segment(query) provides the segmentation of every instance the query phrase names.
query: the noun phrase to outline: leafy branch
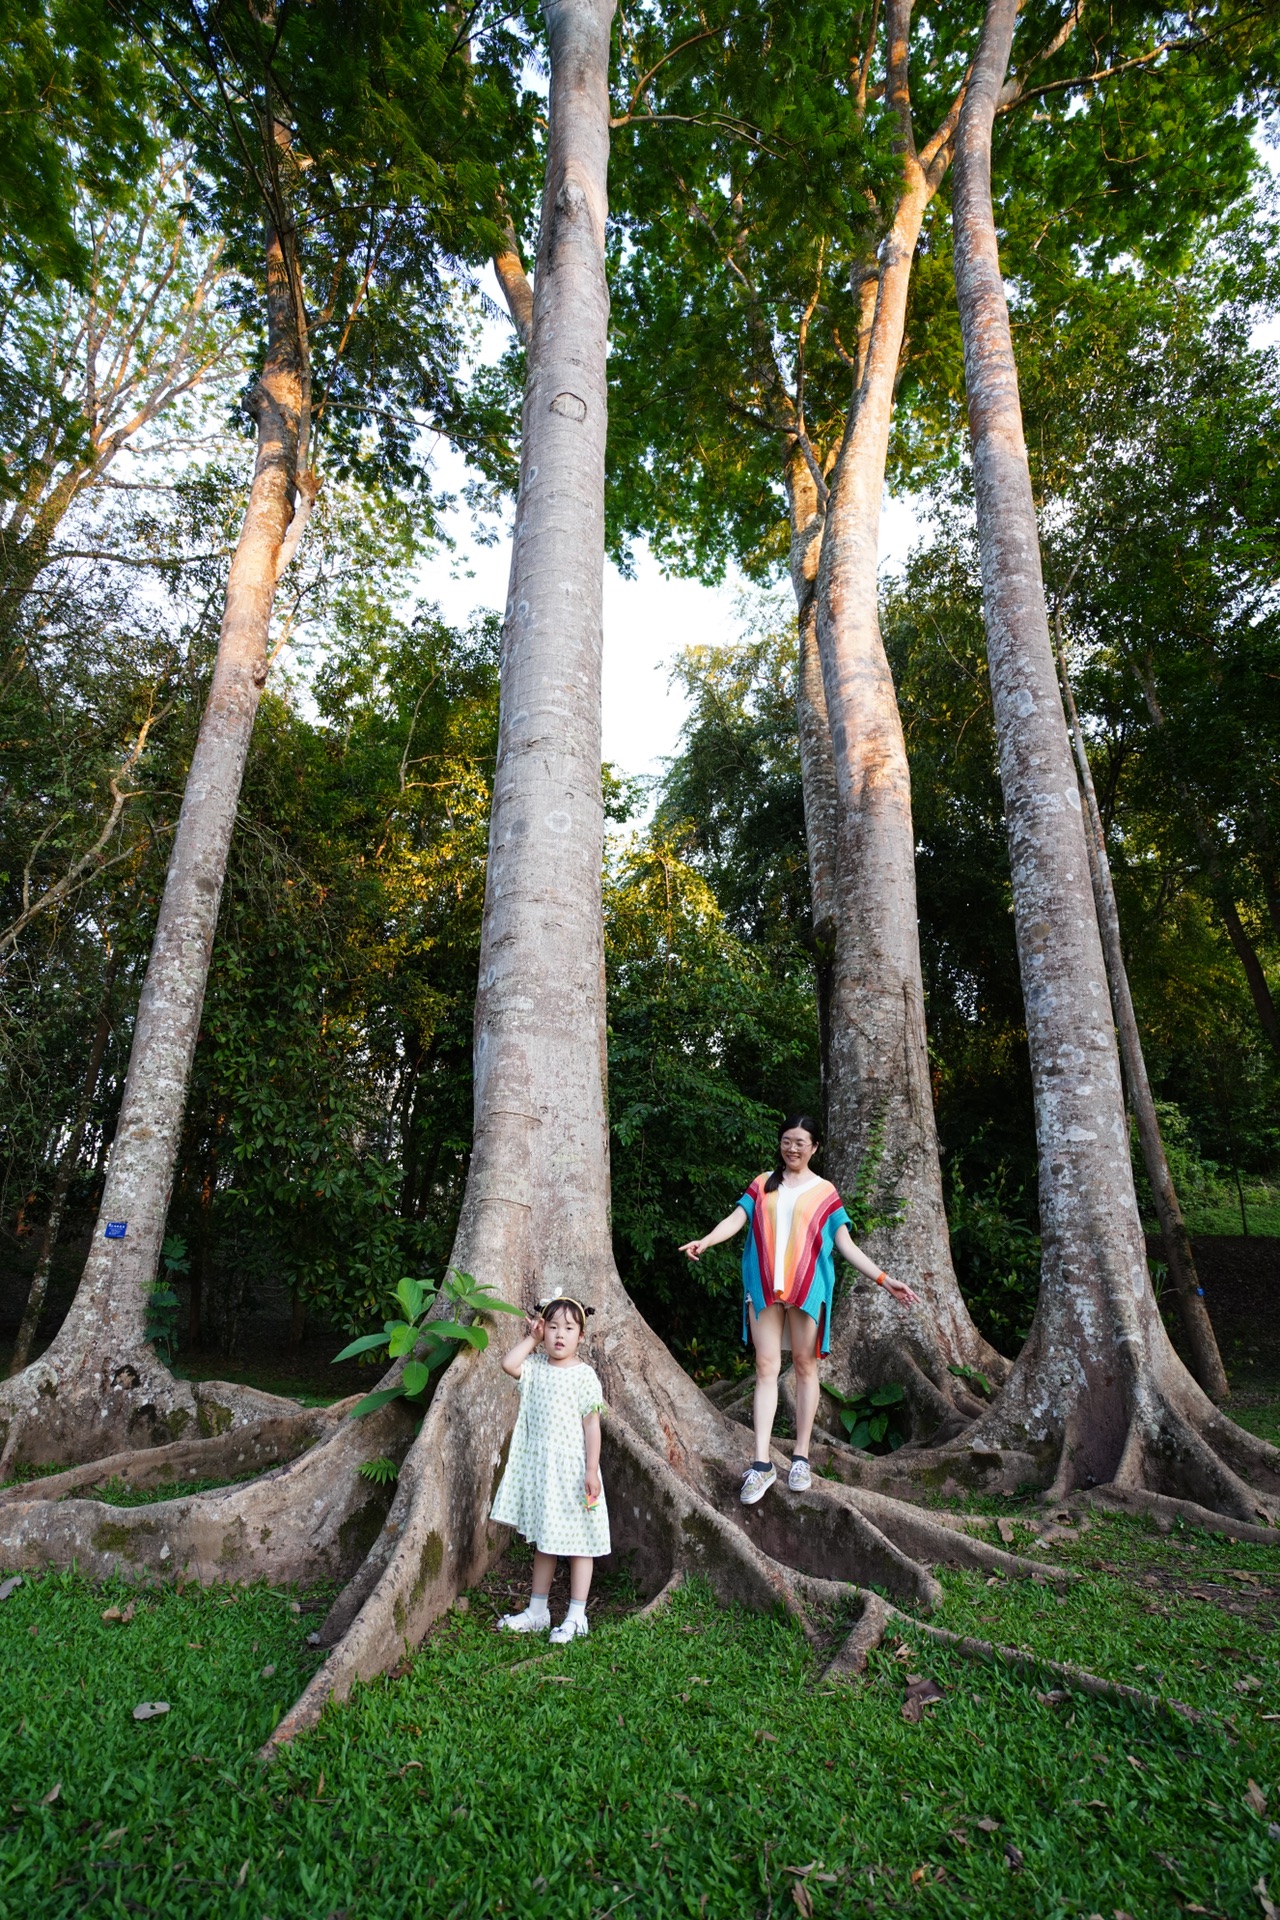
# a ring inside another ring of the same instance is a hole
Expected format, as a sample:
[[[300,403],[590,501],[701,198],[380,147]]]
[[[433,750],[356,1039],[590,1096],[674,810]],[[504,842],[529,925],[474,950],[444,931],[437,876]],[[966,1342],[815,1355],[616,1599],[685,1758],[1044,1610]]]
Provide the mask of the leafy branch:
[[[406,1277],[399,1280],[394,1297],[403,1310],[404,1318],[386,1321],[382,1332],[359,1337],[336,1355],[333,1364],[386,1347],[389,1360],[405,1359],[398,1384],[367,1394],[352,1410],[352,1419],[371,1414],[397,1398],[419,1399],[428,1389],[432,1373],[442,1367],[464,1345],[483,1352],[489,1341],[488,1329],[453,1316],[498,1312],[519,1315],[522,1310],[506,1302],[467,1273],[450,1268],[439,1284]],[[442,1305],[452,1310],[450,1314],[436,1312]]]

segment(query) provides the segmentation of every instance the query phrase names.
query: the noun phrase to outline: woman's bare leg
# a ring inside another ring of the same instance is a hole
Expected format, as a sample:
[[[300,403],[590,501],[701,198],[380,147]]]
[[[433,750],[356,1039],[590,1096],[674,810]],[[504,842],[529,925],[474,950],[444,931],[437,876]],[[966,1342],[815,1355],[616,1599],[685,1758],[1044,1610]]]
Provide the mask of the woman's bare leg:
[[[820,1396],[819,1360],[817,1351],[819,1330],[817,1322],[801,1309],[789,1309],[789,1322],[795,1378],[796,1434],[794,1454],[807,1459]]]
[[[570,1557],[570,1592],[572,1601],[585,1604],[589,1595],[594,1565],[592,1556],[576,1555]]]
[[[750,1313],[750,1324],[755,1355],[756,1379],[753,1408],[755,1460],[767,1462],[770,1458],[772,1432],[777,1407],[784,1311],[781,1307],[771,1306],[758,1315],[753,1308]]]

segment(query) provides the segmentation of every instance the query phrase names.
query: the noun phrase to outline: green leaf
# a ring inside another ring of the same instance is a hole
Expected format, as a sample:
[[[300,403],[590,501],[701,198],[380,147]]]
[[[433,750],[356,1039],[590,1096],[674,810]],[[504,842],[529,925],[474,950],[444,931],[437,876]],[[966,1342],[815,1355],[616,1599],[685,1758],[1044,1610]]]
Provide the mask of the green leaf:
[[[876,1413],[869,1422],[869,1431],[871,1439],[876,1443],[883,1439],[888,1427],[889,1422],[887,1413]]]
[[[361,1477],[377,1485],[389,1485],[398,1479],[398,1469],[395,1462],[385,1456],[362,1463],[358,1470]]]
[[[390,1358],[399,1358],[411,1352],[419,1336],[415,1326],[402,1322],[396,1324],[390,1336],[389,1345]]]
[[[429,1383],[432,1370],[430,1366],[422,1361],[415,1359],[407,1362],[402,1373],[403,1392],[410,1398],[423,1392]]]
[[[388,1338],[386,1332],[362,1336],[351,1343],[335,1356],[331,1364],[335,1364],[367,1351],[387,1346]]]
[[[404,1310],[406,1318],[410,1321],[417,1321],[422,1313],[425,1295],[425,1291],[421,1282],[411,1277],[402,1277],[396,1288],[394,1295]]]
[[[864,1419],[859,1421],[850,1433],[849,1437],[850,1443],[853,1447],[864,1450],[868,1447],[871,1437],[870,1424]]]
[[[172,1289],[165,1287],[158,1287],[153,1289],[149,1297],[149,1303],[152,1308],[161,1307],[176,1307],[180,1305],[179,1297]]]
[[[888,1439],[891,1451],[896,1451],[906,1443],[907,1436],[896,1429],[889,1431]]]
[[[464,1343],[477,1350],[482,1350],[488,1345],[488,1332],[483,1328],[447,1321],[439,1321],[431,1323],[431,1331],[433,1335]]]
[[[351,1418],[361,1418],[378,1410],[393,1400],[403,1396],[404,1390],[402,1385],[389,1389],[380,1389],[364,1397],[351,1411]]]
[[[872,1391],[868,1397],[872,1406],[883,1407],[899,1404],[904,1398],[904,1388],[899,1384],[894,1383],[884,1385]]]

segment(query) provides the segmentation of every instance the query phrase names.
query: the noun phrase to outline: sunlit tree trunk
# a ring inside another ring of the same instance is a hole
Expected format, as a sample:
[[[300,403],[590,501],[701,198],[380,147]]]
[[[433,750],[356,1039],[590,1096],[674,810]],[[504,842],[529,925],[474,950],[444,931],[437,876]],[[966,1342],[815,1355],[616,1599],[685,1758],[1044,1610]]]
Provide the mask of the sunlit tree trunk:
[[[796,599],[798,640],[796,710],[810,893],[815,986],[818,1014],[822,1092],[825,1111],[829,1087],[831,982],[835,948],[836,880],[836,784],[817,635],[817,577],[822,538],[824,500],[820,500],[817,481],[798,449],[793,449],[785,472],[791,532],[790,571]]]
[[[973,1327],[956,1283],[945,1212],[927,1050],[915,883],[915,846],[907,754],[893,681],[878,625],[878,585],[880,511],[912,265],[924,212],[947,168],[954,115],[917,155],[906,79],[911,0],[893,0],[886,15],[890,104],[896,116],[903,187],[870,284],[875,299],[859,355],[856,390],[827,505],[817,589],[817,628],[837,793],[837,859],[828,1105],[828,1170],[847,1195],[874,1165],[871,1191],[882,1207],[891,1195],[900,1199],[899,1217],[868,1235],[868,1247],[887,1269],[916,1286],[927,1302],[927,1373],[942,1400],[929,1402],[937,1419],[959,1392],[970,1412],[974,1404],[947,1369],[953,1363],[1003,1373],[1003,1363]],[[849,1294],[843,1318],[851,1323],[840,1344],[867,1354],[869,1317],[888,1326],[894,1315],[884,1302]]]
[[[1221,1416],[1173,1351],[1152,1296],[1128,1150],[1128,1130],[1080,798],[1057,680],[1043,585],[1037,525],[991,193],[992,129],[1010,54],[1020,0],[990,0],[958,128],[953,205],[955,272],[963,339],[989,671],[1009,842],[1014,909],[1035,1103],[1043,1257],[1040,1296],[1029,1339],[996,1406],[965,1443],[1030,1446],[1042,1454],[1052,1496],[1102,1482],[1122,1499],[1183,1499],[1246,1519],[1273,1506],[1244,1476],[1273,1493],[1280,1490],[1280,1455]]]
[[[1086,842],[1091,879],[1110,986],[1114,1018],[1130,1103],[1134,1114],[1169,1269],[1195,1375],[1205,1392],[1216,1402],[1226,1397],[1229,1387],[1214,1331],[1202,1294],[1189,1237],[1164,1147],[1129,984],[1104,828],[1062,644],[1058,638],[1057,656],[1085,811]]]
[[[299,452],[306,433],[306,348],[299,303],[294,235],[268,227],[265,237],[267,352],[251,403],[257,426],[256,456],[245,521],[230,570],[216,662],[187,780],[135,1024],[125,1087],[89,1257],[68,1317],[47,1354],[5,1388],[0,1410],[10,1421],[3,1459],[91,1457],[125,1444],[174,1438],[194,1415],[193,1390],[172,1378],[146,1341],[147,1304],[158,1264],[230,844],[254,722],[267,672],[269,628],[279,572],[293,549],[315,491],[309,474],[299,487]]]

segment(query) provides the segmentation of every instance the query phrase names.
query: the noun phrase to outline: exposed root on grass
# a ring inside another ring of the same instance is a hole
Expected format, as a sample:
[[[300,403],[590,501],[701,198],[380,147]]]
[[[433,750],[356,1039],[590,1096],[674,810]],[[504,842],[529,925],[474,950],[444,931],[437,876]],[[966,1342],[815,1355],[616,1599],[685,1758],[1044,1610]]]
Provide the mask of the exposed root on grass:
[[[1180,1522],[1240,1542],[1280,1547],[1280,1534],[1271,1526],[1233,1519],[1193,1502],[1139,1489],[1123,1489],[1112,1485],[1084,1491],[1073,1496],[1073,1504],[1108,1512],[1131,1515],[1150,1515],[1159,1531],[1167,1531]]]
[[[1126,1251],[1122,1236],[1099,1254],[1099,1270],[1086,1278],[1046,1251],[1046,1277],[1032,1330],[1004,1389],[979,1420],[956,1441],[934,1451],[931,1468],[963,1450],[1020,1450],[1034,1460],[1032,1479],[1050,1504],[1087,1490],[1162,1496],[1244,1523],[1280,1523],[1280,1450],[1232,1423],[1197,1384],[1175,1353],[1155,1306],[1140,1247]],[[906,1460],[902,1449],[893,1464],[919,1484],[920,1457]]]
[[[822,1674],[821,1684],[850,1682],[865,1674],[870,1653],[882,1645],[890,1618],[890,1610],[880,1596],[873,1593],[865,1596],[861,1615]]]
[[[1063,1689],[1097,1698],[1135,1706],[1149,1712],[1168,1711],[1194,1723],[1216,1718],[1163,1694],[1152,1694],[1124,1683],[1109,1681],[1071,1663],[1059,1662],[1020,1648],[1005,1646],[964,1635],[912,1618],[893,1608],[886,1608],[887,1616],[900,1623],[903,1634],[926,1638],[962,1656],[986,1664],[1003,1666],[1015,1672],[1044,1674],[1059,1682]]]

